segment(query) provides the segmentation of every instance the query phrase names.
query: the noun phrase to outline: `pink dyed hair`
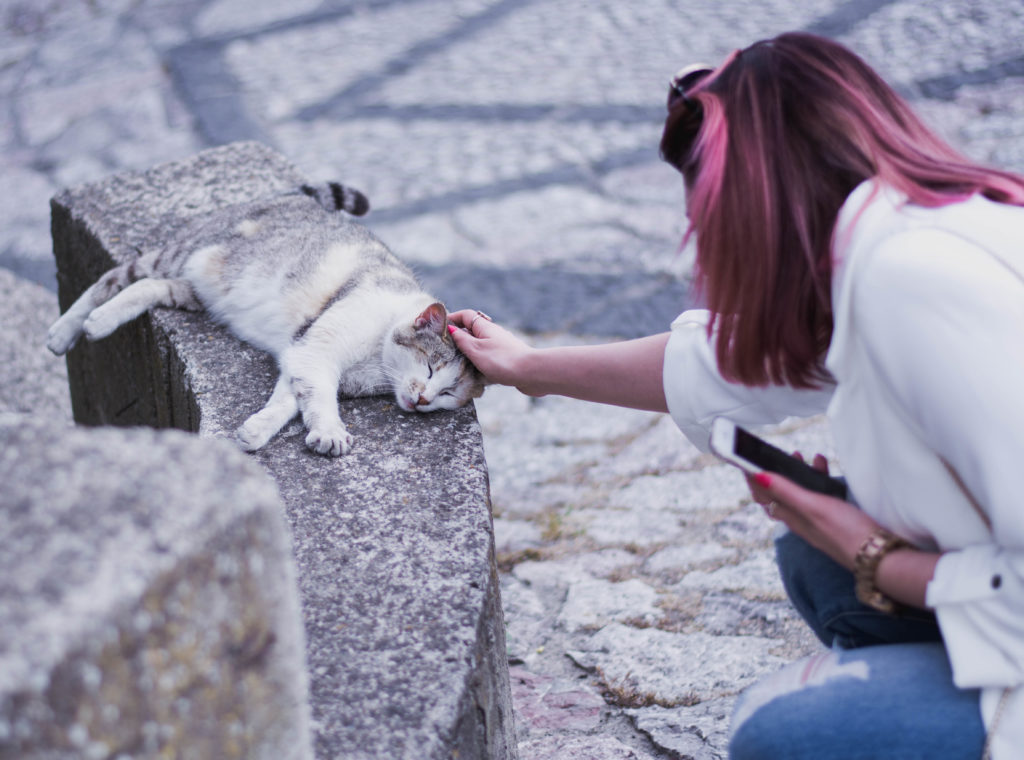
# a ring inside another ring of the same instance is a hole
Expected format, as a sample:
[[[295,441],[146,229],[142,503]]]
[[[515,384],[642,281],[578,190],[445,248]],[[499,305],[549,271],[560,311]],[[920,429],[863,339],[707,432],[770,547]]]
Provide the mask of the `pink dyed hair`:
[[[1024,206],[1024,178],[969,162],[926,127],[901,98],[860,58],[840,44],[806,33],[788,33],[740,51],[670,104],[661,143],[662,156],[685,176],[690,234],[697,233],[697,285],[713,315],[708,335],[717,327],[716,357],[724,377],[751,385],[777,383],[812,388],[828,376],[822,365],[832,334],[831,286],[833,233],[839,209],[851,191],[861,182],[872,177],[906,194],[911,203],[932,207],[946,205],[978,193],[999,202]]]

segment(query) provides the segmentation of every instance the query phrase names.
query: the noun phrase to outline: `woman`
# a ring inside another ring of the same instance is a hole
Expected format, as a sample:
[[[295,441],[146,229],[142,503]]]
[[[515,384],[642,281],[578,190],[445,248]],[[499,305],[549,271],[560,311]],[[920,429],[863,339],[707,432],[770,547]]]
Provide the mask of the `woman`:
[[[827,413],[845,476],[859,506],[804,490],[779,475],[762,474],[750,486],[770,515],[790,528],[776,544],[789,596],[829,650],[763,681],[741,697],[734,717],[730,750],[733,758],[939,757],[1008,759],[1024,757],[1024,499],[1015,477],[1024,446],[1024,179],[974,165],[934,136],[866,63],[836,43],[805,34],[786,34],[735,53],[719,67],[689,69],[673,80],[661,148],[663,157],[684,175],[691,232],[697,239],[697,283],[709,308],[682,314],[666,334],[604,346],[532,349],[476,311],[457,312],[450,327],[457,344],[491,381],[516,386],[529,395],[555,394],[670,413],[687,437],[706,448],[710,421],[719,414],[745,424],[776,423],[788,416]]]

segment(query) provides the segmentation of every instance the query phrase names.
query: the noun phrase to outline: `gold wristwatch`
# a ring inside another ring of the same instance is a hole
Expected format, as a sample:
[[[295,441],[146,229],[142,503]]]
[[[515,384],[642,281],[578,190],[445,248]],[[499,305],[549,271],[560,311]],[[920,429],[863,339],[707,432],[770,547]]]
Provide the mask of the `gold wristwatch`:
[[[879,527],[871,533],[858,550],[854,562],[855,590],[858,600],[871,607],[887,614],[894,614],[898,612],[901,605],[880,591],[876,585],[877,568],[884,557],[893,551],[911,546],[907,541],[884,528]]]

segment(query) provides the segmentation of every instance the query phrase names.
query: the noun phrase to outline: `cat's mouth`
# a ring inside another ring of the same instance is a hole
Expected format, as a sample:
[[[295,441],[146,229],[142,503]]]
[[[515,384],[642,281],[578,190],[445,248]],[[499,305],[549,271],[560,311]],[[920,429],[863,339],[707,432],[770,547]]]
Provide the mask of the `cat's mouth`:
[[[396,396],[397,402],[401,409],[407,412],[425,412],[432,411],[434,407],[433,402],[427,402],[421,397],[417,398],[413,398],[403,393]]]

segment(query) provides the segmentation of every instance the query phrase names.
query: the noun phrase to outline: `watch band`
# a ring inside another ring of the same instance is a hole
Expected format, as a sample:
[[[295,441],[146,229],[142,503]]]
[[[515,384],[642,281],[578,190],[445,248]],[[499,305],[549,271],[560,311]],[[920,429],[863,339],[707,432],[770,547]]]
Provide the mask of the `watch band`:
[[[884,528],[879,527],[869,535],[859,549],[854,561],[855,590],[858,600],[875,609],[892,615],[900,610],[900,605],[876,588],[876,577],[878,566],[885,556],[898,549],[911,547],[907,541]]]

